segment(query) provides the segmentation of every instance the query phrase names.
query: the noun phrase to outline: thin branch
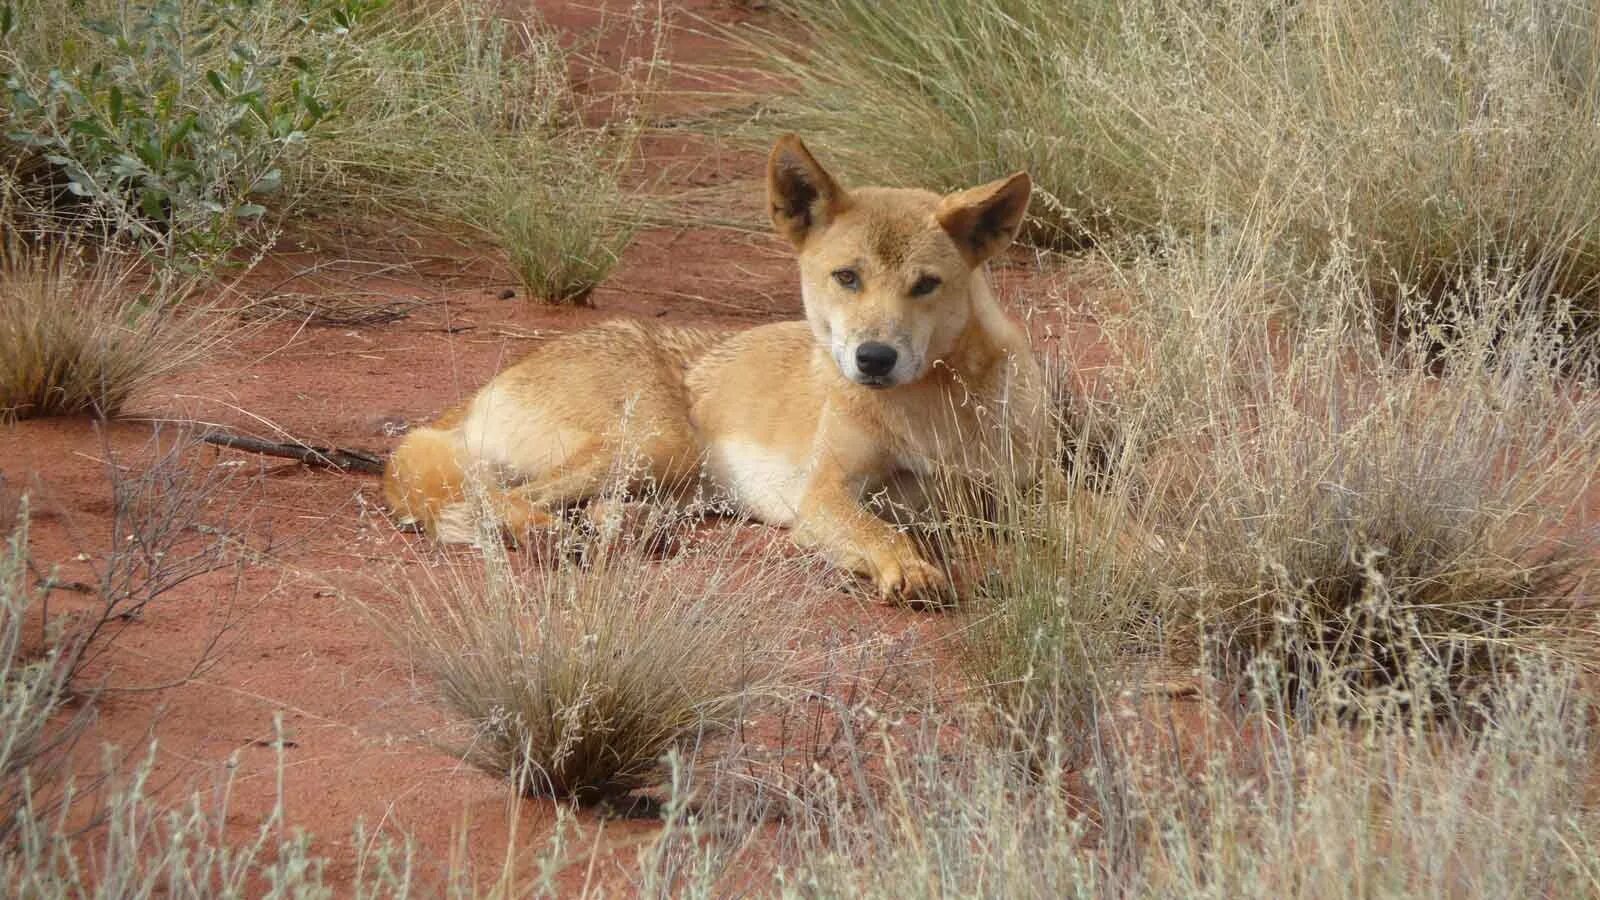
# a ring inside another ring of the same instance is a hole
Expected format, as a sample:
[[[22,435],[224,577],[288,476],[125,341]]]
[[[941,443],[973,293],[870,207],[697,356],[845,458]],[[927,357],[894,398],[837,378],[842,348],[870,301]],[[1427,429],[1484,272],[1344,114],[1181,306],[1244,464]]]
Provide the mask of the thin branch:
[[[212,430],[201,436],[204,442],[218,446],[271,456],[296,460],[306,465],[367,474],[382,474],[386,457],[369,451],[309,445],[298,441],[276,442],[246,436],[223,430]]]

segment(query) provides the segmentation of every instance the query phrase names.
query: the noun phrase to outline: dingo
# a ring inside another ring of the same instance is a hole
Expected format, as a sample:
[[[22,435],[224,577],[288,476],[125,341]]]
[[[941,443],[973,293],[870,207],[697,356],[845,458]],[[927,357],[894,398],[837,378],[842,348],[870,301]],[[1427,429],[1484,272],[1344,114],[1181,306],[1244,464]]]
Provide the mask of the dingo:
[[[471,541],[480,504],[471,504],[464,488],[475,477],[487,483],[487,512],[511,530],[548,524],[561,508],[596,496],[619,469],[620,453],[631,452],[637,479],[668,486],[695,483],[702,475],[743,510],[766,523],[792,526],[797,540],[821,549],[833,562],[872,578],[883,599],[924,599],[947,590],[944,572],[921,555],[912,539],[863,505],[879,490],[915,492],[918,480],[946,464],[995,467],[1053,449],[1042,375],[1023,331],[1004,314],[990,290],[983,264],[1011,243],[1024,218],[1032,187],[1026,173],[946,196],[909,189],[844,189],[792,134],[779,139],[769,157],[767,179],[772,224],[797,250],[806,319],[729,332],[617,321],[553,340],[495,377],[462,407],[407,436],[388,463],[383,486],[392,511],[443,541]]]

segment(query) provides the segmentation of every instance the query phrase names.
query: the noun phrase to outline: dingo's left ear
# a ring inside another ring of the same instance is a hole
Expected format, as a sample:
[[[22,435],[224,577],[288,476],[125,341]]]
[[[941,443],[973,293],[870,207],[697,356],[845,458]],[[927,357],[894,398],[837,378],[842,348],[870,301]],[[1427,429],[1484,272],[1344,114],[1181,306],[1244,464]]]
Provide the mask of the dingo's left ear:
[[[938,222],[954,241],[969,264],[975,267],[1005,249],[1013,241],[1023,222],[1031,194],[1031,180],[1027,172],[1019,172],[1007,178],[948,195],[941,201],[937,214]]]
[[[775,229],[797,247],[801,246],[809,236],[824,226],[844,202],[844,192],[809,152],[801,140],[792,133],[779,138],[769,155],[768,168],[768,192],[771,216]]]

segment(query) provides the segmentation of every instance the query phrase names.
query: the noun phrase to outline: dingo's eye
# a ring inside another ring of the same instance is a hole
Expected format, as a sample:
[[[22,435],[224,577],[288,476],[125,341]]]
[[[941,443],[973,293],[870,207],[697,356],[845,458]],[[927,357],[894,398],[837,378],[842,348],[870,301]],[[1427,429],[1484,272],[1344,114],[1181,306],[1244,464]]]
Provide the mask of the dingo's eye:
[[[832,272],[832,277],[837,281],[839,285],[850,291],[856,291],[860,286],[860,275],[853,269],[847,268],[843,268]]]
[[[932,275],[923,275],[914,283],[910,290],[910,294],[915,297],[925,296],[931,293],[939,287],[942,283],[941,279]]]

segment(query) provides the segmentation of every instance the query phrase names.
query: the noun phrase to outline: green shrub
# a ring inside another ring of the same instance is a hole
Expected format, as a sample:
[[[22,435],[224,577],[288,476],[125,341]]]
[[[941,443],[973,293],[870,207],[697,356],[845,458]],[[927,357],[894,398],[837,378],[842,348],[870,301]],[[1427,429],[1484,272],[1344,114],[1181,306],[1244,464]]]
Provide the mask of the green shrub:
[[[81,229],[99,229],[179,257],[213,258],[234,246],[240,229],[282,195],[284,167],[335,107],[323,84],[358,20],[387,4],[387,0],[316,0],[296,7],[263,0],[160,0],[144,4],[85,3],[65,4],[20,0],[7,5],[0,57],[7,92],[0,159],[31,176],[22,187],[31,205],[46,215],[65,216]]]
[[[411,0],[163,0],[139,5],[87,0],[75,7],[42,0],[12,0],[0,60],[7,93],[0,117],[0,187],[9,224],[32,231],[90,233],[155,249],[164,260],[206,267],[252,237],[271,237],[269,225],[291,215],[396,216],[441,232],[488,241],[503,250],[531,296],[550,301],[578,300],[611,271],[638,218],[620,184],[621,170],[632,155],[637,126],[627,114],[607,129],[582,125],[567,79],[567,54],[542,28],[517,28],[477,0],[437,4]]]

